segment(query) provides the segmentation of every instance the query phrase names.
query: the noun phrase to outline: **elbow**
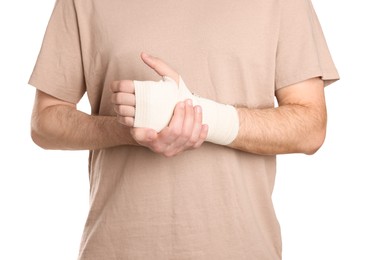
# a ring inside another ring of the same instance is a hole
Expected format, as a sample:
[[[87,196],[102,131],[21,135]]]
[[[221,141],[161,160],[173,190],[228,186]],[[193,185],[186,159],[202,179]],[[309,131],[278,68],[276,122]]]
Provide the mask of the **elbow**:
[[[322,146],[324,143],[326,135],[327,123],[327,115],[325,109],[320,112],[314,114],[313,119],[308,125],[308,127],[304,127],[304,129],[307,129],[304,133],[305,136],[302,138],[303,142],[302,141],[303,149],[304,147],[303,153],[307,155],[312,155],[316,153]]]
[[[34,143],[38,146],[44,149],[49,149],[49,148],[46,144],[45,140],[36,130],[32,128],[31,131],[31,138]]]
[[[42,148],[44,148],[43,145],[42,139],[41,135],[39,131],[40,126],[39,123],[39,117],[34,110],[32,115],[31,122],[31,133],[30,133],[33,143]]]
[[[32,116],[31,125],[31,133],[30,133],[32,141],[38,146],[41,148],[46,149],[52,149],[52,147],[47,136],[49,136],[49,134],[47,134],[47,129],[41,121],[39,117],[35,115]]]
[[[325,140],[326,133],[325,126],[324,129],[323,129],[316,131],[312,132],[314,133],[309,134],[308,138],[304,138],[305,142],[303,144],[303,150],[302,152],[307,155],[312,155],[316,153],[322,146]]]
[[[31,132],[31,138],[34,143],[41,148],[46,149],[51,149],[47,143],[46,138],[43,137],[41,133],[40,133],[38,129],[35,129],[32,125]]]

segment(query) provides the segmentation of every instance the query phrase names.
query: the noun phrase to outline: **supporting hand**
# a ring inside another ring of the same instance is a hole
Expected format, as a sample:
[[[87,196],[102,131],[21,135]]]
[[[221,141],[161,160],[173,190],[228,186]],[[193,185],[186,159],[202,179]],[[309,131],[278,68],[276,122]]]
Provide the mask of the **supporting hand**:
[[[152,129],[146,128],[131,128],[131,134],[138,143],[149,148],[153,151],[168,156],[173,156],[185,150],[190,149],[197,148],[203,143],[207,136],[208,130],[208,125],[202,125],[202,109],[198,106],[193,107],[191,99],[184,102],[179,102],[176,106],[172,117],[168,125],[158,133]],[[117,118],[120,123],[127,126],[132,127],[135,122],[136,105],[135,88],[133,81],[129,80],[116,81],[111,84],[112,96],[112,103],[117,114]],[[169,67],[166,63],[159,59],[142,53],[141,59],[159,75],[163,77],[168,77],[174,80],[178,85],[179,79],[179,74]]]
[[[157,153],[163,154],[165,156],[170,157],[178,154],[186,150],[193,149],[200,147],[207,137],[208,129],[208,125],[202,125],[202,111],[199,106],[193,107],[191,99],[184,102],[179,102],[175,107],[173,116],[168,126],[158,133],[155,130],[147,128],[131,128],[131,134],[138,143],[148,148]]]

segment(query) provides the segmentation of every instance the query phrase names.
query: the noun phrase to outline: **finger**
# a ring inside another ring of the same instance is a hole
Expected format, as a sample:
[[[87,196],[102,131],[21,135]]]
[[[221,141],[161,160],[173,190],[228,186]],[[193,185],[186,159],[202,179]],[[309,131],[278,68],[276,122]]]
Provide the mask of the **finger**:
[[[194,109],[192,104],[192,100],[189,99],[185,101],[185,111],[184,120],[182,128],[181,139],[180,143],[183,144],[187,142],[191,137],[195,119],[195,114]]]
[[[203,144],[207,137],[208,133],[208,125],[202,125],[201,132],[200,131],[199,141],[194,144],[193,147],[194,148],[198,148]]]
[[[183,150],[188,147],[193,145],[188,141],[190,140],[194,123],[194,111],[192,103],[192,100],[186,100],[184,103],[184,114],[182,120],[175,118],[177,120],[176,123],[173,122],[174,125],[170,125],[170,129],[172,133],[170,141],[175,137],[174,141],[168,146],[167,153],[172,152],[172,154],[176,154],[178,152]],[[179,116],[179,112],[175,116]]]
[[[135,93],[135,89],[133,81],[129,80],[122,80],[118,81],[113,81],[110,85],[110,90],[114,93],[120,92],[131,93],[131,94]]]
[[[172,118],[168,126],[163,129],[160,133],[161,140],[164,140],[165,144],[170,144],[177,139],[177,137],[181,135],[185,114],[185,103],[183,102],[179,102],[176,106],[174,110]]]
[[[134,123],[134,119],[133,117],[129,117],[117,116],[117,120],[119,123],[128,127],[133,127]]]
[[[132,106],[116,105],[114,107],[114,111],[119,115],[125,117],[135,117],[135,108]]]
[[[202,129],[202,108],[199,106],[195,106],[194,109],[194,123],[191,137],[190,141],[192,144],[196,144],[200,139],[200,137]]]
[[[121,92],[118,92],[111,95],[111,102],[114,104],[118,105],[131,106],[135,106],[136,104],[136,98],[134,94]]]
[[[194,124],[195,118],[195,114],[194,109],[192,104],[192,100],[189,99],[184,102],[184,112],[182,120],[180,120],[180,113],[179,109],[175,114],[174,122],[172,117],[172,122],[169,126],[172,133],[171,136],[173,140],[171,143],[167,143],[163,154],[168,157],[171,157],[176,155],[187,149],[191,149],[194,144],[190,141]]]
[[[172,69],[172,68],[163,61],[160,59],[152,56],[144,52],[141,53],[141,58],[145,64],[149,66],[151,68],[158,74],[161,76],[167,76],[171,78],[176,81],[177,85],[179,82],[179,74]]]

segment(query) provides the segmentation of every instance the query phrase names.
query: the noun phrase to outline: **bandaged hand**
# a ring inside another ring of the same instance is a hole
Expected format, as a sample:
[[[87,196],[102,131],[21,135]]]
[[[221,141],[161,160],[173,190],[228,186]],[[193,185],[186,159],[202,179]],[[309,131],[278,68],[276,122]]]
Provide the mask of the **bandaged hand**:
[[[221,104],[214,101],[196,96],[191,93],[179,75],[169,66],[161,60],[142,52],[141,57],[144,63],[162,77],[162,81],[141,81],[121,80],[112,82],[111,87],[112,94],[111,99],[119,123],[131,128],[131,135],[138,143],[149,148],[153,151],[168,156],[172,156],[185,150],[198,148],[205,141],[223,145],[228,145],[236,138],[239,128],[239,121],[237,111],[233,106]],[[179,108],[179,104],[186,104],[183,110]]]
[[[135,106],[134,127],[151,128],[158,132],[168,125],[172,117],[175,106],[178,102],[183,101],[188,99],[192,100],[194,106],[200,106],[202,109],[202,123],[208,125],[208,133],[206,141],[222,145],[228,145],[236,138],[239,128],[239,121],[236,109],[232,106],[223,104],[193,95],[189,90],[180,76],[178,85],[175,80],[166,76],[160,81],[134,81],[135,95]]]

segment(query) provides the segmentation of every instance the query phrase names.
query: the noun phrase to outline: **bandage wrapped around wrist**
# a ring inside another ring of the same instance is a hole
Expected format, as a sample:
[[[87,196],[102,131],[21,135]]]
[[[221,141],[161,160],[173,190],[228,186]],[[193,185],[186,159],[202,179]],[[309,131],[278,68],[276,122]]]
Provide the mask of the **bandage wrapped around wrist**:
[[[162,81],[134,81],[136,102],[135,118],[134,127],[152,128],[158,132],[168,125],[170,121],[177,103],[191,98],[194,106],[199,105],[202,109],[202,124],[208,124],[208,135],[206,141],[222,145],[228,145],[236,138],[239,128],[239,121],[237,111],[233,106],[223,104],[207,99],[196,96],[191,93],[181,78],[179,80],[179,85],[172,79],[164,76]]]

